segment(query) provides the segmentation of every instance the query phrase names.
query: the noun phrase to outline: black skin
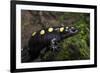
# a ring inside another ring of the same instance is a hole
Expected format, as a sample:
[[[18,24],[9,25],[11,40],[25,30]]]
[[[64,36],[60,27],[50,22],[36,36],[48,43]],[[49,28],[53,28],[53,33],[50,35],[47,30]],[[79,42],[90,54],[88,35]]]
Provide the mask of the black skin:
[[[29,41],[28,48],[29,48],[29,52],[30,56],[31,56],[30,61],[34,61],[37,57],[38,59],[39,54],[40,56],[41,50],[43,50],[45,47],[46,51],[51,49],[50,48],[51,46],[53,52],[54,51],[58,49],[56,48],[55,48],[57,44],[55,44],[65,39],[66,38],[70,37],[78,33],[78,29],[77,29],[73,27],[69,27],[66,32],[66,30],[65,30],[62,32],[58,31],[60,30],[55,30],[52,32],[48,32],[46,28],[45,30],[45,34],[44,35],[40,35],[40,31],[37,31],[36,35],[32,36],[31,37]],[[60,27],[53,27],[55,29]],[[53,46],[55,47],[52,47]]]

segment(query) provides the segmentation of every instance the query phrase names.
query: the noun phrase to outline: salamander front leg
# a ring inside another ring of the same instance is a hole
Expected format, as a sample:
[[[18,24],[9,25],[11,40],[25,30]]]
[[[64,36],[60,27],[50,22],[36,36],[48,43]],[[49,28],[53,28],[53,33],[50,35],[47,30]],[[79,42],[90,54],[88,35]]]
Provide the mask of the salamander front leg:
[[[58,52],[59,50],[60,49],[56,38],[54,38],[51,40],[50,47],[53,52]]]

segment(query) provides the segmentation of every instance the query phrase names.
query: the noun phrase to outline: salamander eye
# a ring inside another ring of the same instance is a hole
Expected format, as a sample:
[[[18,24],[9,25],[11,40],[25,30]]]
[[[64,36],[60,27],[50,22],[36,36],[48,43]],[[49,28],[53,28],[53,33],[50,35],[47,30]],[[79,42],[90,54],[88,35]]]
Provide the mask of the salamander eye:
[[[48,32],[52,32],[53,30],[53,28],[48,28]]]
[[[32,36],[35,36],[36,32],[34,32],[33,31]]]
[[[44,35],[45,34],[45,30],[41,30],[40,33],[40,35]]]
[[[64,27],[61,27],[60,30],[60,32],[63,32],[64,31]]]

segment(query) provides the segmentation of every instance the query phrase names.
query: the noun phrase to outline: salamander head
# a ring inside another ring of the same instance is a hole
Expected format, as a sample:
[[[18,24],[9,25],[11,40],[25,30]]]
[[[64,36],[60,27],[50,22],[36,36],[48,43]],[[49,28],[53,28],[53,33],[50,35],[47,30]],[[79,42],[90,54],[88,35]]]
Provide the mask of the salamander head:
[[[63,28],[62,26],[63,32],[61,32],[61,36],[63,39],[74,35],[78,33],[79,30],[77,28],[73,27],[64,27],[64,30]]]

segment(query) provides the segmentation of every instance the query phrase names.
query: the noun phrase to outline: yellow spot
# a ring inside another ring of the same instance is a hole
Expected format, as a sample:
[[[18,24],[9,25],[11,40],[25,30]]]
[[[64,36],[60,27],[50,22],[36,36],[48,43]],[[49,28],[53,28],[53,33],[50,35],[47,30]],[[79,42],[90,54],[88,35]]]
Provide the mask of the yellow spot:
[[[73,29],[74,29],[74,27],[70,27]]]
[[[40,33],[42,35],[44,35],[45,34],[45,30],[41,30]]]
[[[33,36],[37,33],[35,32],[33,32],[32,35]]]
[[[61,27],[60,30],[60,32],[63,32],[64,31],[64,27]]]
[[[53,28],[48,28],[48,32],[52,32],[53,30]]]
[[[68,29],[68,27],[65,28]]]
[[[65,31],[68,31],[68,28],[70,27],[66,27]]]

